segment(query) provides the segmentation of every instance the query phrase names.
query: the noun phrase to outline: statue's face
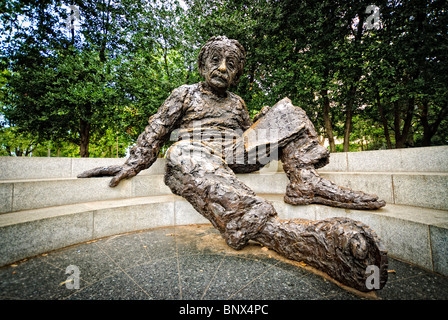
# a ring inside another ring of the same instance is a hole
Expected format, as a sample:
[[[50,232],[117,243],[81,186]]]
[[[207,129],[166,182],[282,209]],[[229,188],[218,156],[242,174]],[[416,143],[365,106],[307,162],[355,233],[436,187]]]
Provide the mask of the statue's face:
[[[205,60],[203,73],[205,80],[211,87],[219,92],[227,90],[234,81],[239,69],[238,60],[239,62],[239,50],[236,46],[223,44],[221,47],[219,43],[209,49],[210,51]]]

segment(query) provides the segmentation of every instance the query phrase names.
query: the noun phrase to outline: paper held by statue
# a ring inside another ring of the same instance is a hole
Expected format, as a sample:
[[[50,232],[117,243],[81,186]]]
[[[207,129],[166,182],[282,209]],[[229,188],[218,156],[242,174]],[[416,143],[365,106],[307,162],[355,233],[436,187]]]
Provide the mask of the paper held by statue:
[[[289,98],[284,98],[278,102],[263,116],[258,120],[248,129],[243,133],[244,145],[247,152],[254,150],[258,147],[271,146],[281,147],[285,145],[304,129],[305,123],[297,107],[294,106]]]

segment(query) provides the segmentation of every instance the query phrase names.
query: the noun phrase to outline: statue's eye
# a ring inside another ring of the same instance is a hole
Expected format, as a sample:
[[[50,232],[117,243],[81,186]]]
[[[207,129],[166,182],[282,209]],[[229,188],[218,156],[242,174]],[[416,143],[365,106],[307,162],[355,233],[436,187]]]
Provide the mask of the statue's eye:
[[[228,66],[232,69],[234,69],[235,65],[234,61],[232,60],[231,59],[228,63]]]
[[[219,62],[219,57],[217,56],[213,56],[212,59],[213,62]]]

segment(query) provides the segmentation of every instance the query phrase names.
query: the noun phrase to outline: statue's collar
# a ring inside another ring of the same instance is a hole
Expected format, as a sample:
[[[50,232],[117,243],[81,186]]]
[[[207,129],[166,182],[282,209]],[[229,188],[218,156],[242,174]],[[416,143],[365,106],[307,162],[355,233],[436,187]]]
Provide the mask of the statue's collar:
[[[199,88],[201,92],[217,98],[224,98],[228,97],[228,93],[227,90],[224,94],[220,93],[219,93],[210,86],[205,82],[200,82],[199,84]]]

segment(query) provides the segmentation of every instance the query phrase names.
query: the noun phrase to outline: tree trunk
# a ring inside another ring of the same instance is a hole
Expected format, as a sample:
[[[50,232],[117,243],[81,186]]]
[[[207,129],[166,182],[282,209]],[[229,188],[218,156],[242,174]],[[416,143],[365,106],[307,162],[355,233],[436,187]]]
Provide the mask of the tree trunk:
[[[390,138],[388,126],[388,123],[384,113],[384,110],[381,103],[380,98],[379,92],[377,89],[376,94],[376,99],[377,105],[380,115],[381,120],[383,125],[385,138],[386,140],[387,149],[392,149],[392,144]]]
[[[400,106],[397,100],[393,102],[394,112],[394,134],[396,143],[395,148],[402,148],[399,146],[399,142],[401,141],[401,134],[400,125],[401,121],[400,114]]]
[[[336,151],[333,133],[332,125],[330,115],[330,104],[328,96],[328,93],[326,89],[322,89],[321,93],[323,100],[323,108],[324,124],[327,138],[328,138],[330,148],[330,152],[334,153]]]
[[[405,121],[404,123],[403,132],[402,136],[403,136],[404,143],[409,140],[409,134],[411,131],[412,121],[414,114],[415,99],[416,98],[412,97],[408,99],[408,107],[406,113]]]
[[[422,110],[420,118],[421,118],[421,123],[423,127],[423,138],[422,145],[424,146],[428,146],[430,145],[431,137],[431,130],[429,125],[428,116],[428,101],[424,100],[422,104]]]
[[[349,140],[352,127],[353,107],[355,96],[356,89],[354,85],[351,85],[349,93],[350,97],[346,107],[346,117],[344,129],[344,131],[343,152],[349,152],[349,148],[350,142]]]
[[[423,128],[424,134],[423,132],[423,137],[422,146],[430,146],[432,137],[434,136],[441,122],[448,114],[448,104],[442,107],[435,121],[432,125],[429,122],[429,102],[425,99],[422,104],[422,111],[420,117]]]
[[[356,87],[356,83],[358,82],[361,77],[362,73],[362,69],[359,65],[352,80],[351,78],[352,83],[350,87],[349,94],[349,99],[347,105],[345,126],[344,130],[344,134],[343,151],[348,153],[349,149],[350,142],[349,140],[352,127],[353,107],[355,100]],[[357,28],[357,30],[354,41],[354,48],[355,52],[357,52],[362,37],[364,16],[364,10],[359,11],[357,15],[359,18],[359,22]]]
[[[91,126],[89,122],[86,121],[81,119],[80,122],[80,156],[83,157],[89,157],[89,150],[90,130]]]
[[[407,140],[411,125],[414,112],[414,106],[415,100],[413,97],[408,99],[408,104],[404,123],[402,131],[400,130],[401,122],[399,105],[397,101],[394,104],[395,111],[394,109],[394,128],[395,132],[396,148],[403,148]]]
[[[169,80],[171,79],[171,75],[170,75],[168,62],[167,55],[167,49],[163,48],[163,53],[164,51],[163,55],[165,67],[167,76]]]

